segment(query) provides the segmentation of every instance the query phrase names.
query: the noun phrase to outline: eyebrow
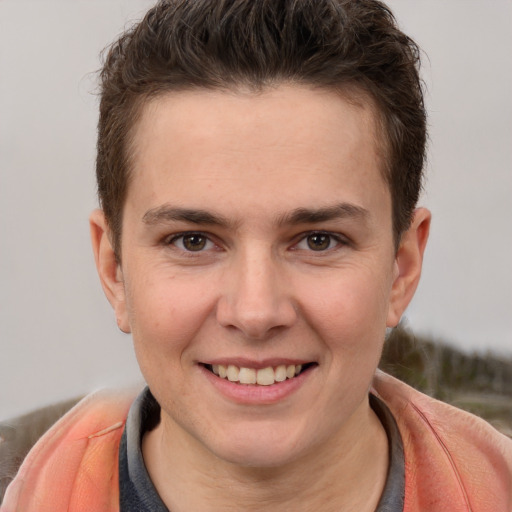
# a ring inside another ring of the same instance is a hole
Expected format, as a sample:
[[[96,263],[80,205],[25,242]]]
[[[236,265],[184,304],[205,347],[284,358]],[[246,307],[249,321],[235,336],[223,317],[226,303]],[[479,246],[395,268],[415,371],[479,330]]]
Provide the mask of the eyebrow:
[[[344,202],[338,204],[317,209],[302,208],[298,208],[282,216],[278,220],[278,225],[311,224],[339,219],[356,219],[366,221],[369,216],[369,212],[365,208],[349,203]]]
[[[165,222],[180,221],[201,225],[211,225],[223,227],[227,227],[232,224],[223,216],[199,209],[194,209],[175,207],[168,205],[164,205],[148,210],[143,216],[142,221],[149,225],[153,225]]]
[[[369,215],[368,210],[356,205],[346,202],[316,209],[304,208],[298,208],[288,213],[278,216],[277,221],[277,225],[281,226],[285,225],[312,224],[333,220],[350,218],[359,219],[365,222]],[[154,225],[161,223],[176,221],[180,221],[200,225],[207,225],[216,226],[228,228],[236,225],[223,216],[218,214],[214,214],[206,210],[198,209],[176,207],[166,204],[149,210],[143,216],[142,220],[145,224]]]

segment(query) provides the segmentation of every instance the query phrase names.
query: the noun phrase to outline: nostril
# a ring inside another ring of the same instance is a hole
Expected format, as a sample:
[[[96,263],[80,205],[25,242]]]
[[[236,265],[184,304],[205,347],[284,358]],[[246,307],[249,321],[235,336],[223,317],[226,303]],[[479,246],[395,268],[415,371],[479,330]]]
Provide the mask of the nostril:
[[[263,286],[253,283],[248,283],[229,286],[227,290],[219,299],[216,310],[216,317],[219,324],[223,327],[240,330],[248,339],[259,340],[264,340],[268,338],[270,333],[290,327],[296,322],[297,312],[289,297],[281,291],[279,284],[274,279],[274,286],[267,285]]]

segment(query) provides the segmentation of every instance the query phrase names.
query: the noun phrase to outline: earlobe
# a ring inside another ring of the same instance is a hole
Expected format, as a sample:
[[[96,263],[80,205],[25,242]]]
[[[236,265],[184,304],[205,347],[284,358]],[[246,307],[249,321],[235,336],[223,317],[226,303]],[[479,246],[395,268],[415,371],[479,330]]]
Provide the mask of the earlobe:
[[[102,287],[107,298],[114,310],[118,326],[123,332],[128,333],[131,331],[127,312],[125,290],[121,266],[118,262],[110,239],[109,229],[104,214],[101,210],[94,210],[89,218],[91,239],[96,265]]]
[[[419,282],[422,266],[424,253],[428,238],[431,219],[431,214],[426,208],[420,208],[415,210],[413,220],[408,230],[403,233],[399,247],[395,259],[395,274],[390,299],[387,322],[387,327],[395,327],[399,322],[403,313],[413,297]]]

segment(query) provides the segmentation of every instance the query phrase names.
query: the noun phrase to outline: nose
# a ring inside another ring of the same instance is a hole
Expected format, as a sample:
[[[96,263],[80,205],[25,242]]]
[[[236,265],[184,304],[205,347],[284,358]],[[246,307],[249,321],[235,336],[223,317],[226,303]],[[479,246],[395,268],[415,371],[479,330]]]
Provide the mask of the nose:
[[[279,265],[272,256],[271,252],[260,248],[259,250],[247,251],[236,258],[231,264],[226,274],[222,293],[217,306],[217,320],[222,327],[235,328],[247,338],[254,340],[262,340],[285,328],[292,326],[296,320],[297,314],[290,292],[290,287]]]

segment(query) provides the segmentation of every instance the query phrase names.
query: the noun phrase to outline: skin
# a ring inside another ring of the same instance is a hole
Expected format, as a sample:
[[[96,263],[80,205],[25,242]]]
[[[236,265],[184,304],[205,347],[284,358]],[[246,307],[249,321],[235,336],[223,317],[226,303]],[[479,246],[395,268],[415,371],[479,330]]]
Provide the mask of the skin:
[[[388,466],[388,447],[384,430],[369,406],[368,393],[381,353],[386,327],[395,326],[413,295],[419,279],[430,219],[428,210],[417,209],[411,228],[403,235],[398,251],[394,251],[390,192],[381,175],[374,114],[370,100],[354,103],[333,92],[298,86],[282,85],[259,93],[198,90],[174,93],[155,99],[145,107],[134,136],[134,171],[123,214],[122,265],[116,262],[104,216],[100,210],[91,215],[91,233],[100,279],[122,330],[132,333],[139,365],[162,410],[160,424],[143,439],[143,455],[151,477],[165,504],[174,511],[207,510],[270,510],[282,504],[295,510],[374,510],[382,493]],[[258,387],[222,382],[205,368],[205,364],[231,363],[258,368],[280,363],[313,363],[287,390],[279,384]]]

